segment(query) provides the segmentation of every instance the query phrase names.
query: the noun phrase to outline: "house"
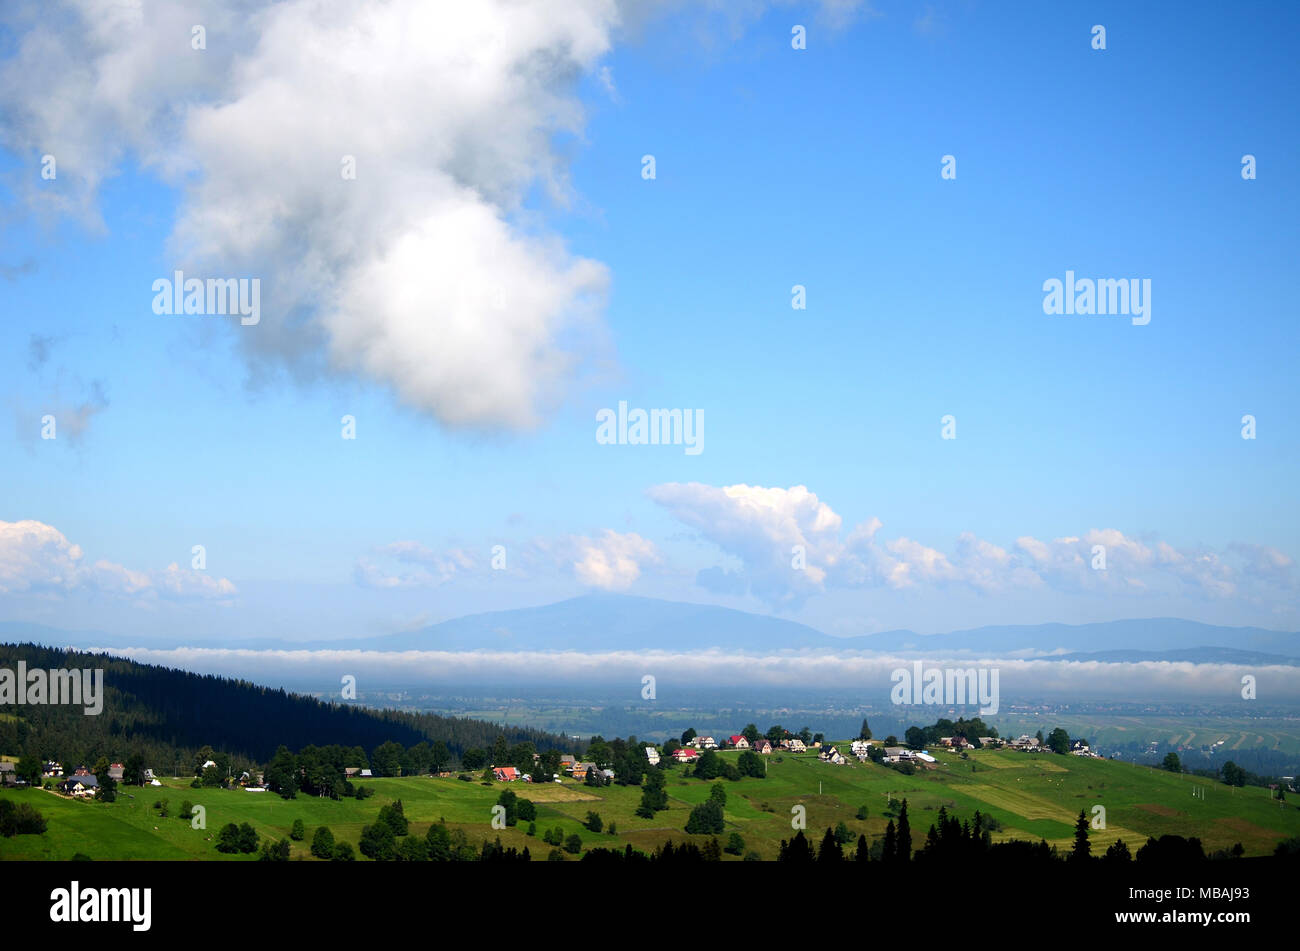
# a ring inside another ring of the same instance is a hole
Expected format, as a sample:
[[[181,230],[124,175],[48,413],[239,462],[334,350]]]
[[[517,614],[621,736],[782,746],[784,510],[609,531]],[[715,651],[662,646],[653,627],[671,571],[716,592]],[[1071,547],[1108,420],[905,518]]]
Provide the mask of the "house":
[[[108,772],[109,778],[117,782],[122,782],[124,775],[124,766],[120,763],[111,763]]]
[[[856,757],[861,762],[867,762],[870,758],[870,743],[865,740],[858,739],[851,742],[850,747],[852,755]]]
[[[698,749],[711,749],[716,750],[718,746],[715,740],[712,736],[697,736],[691,741],[691,745]]]
[[[364,779],[374,778],[374,775],[371,769],[364,768],[358,773],[357,778]]]
[[[63,767],[56,761],[50,761],[44,764],[42,772],[43,777],[49,778],[52,777],[59,777],[63,776]]]
[[[143,774],[145,781],[151,783],[155,778],[154,772],[151,768],[147,768],[143,770]]]
[[[0,762],[0,784],[5,785],[15,785],[17,780],[16,768],[14,762]]]
[[[566,771],[576,765],[576,757],[570,754],[563,754],[560,761],[561,765],[561,769]]]
[[[648,746],[644,748],[648,763],[653,766],[658,764],[660,760],[660,755],[658,749],[652,746]]]
[[[765,738],[761,738],[752,743],[752,749],[756,752],[767,755],[771,754],[773,750],[771,742]]]
[[[838,765],[843,764],[847,761],[834,745],[824,745],[819,755],[820,759]]]
[[[799,753],[805,752],[807,748],[804,742],[799,737],[792,737],[781,741],[781,746],[789,750],[790,752]]]
[[[894,763],[913,759],[913,752],[905,747],[886,747],[884,751],[885,753],[885,762]]]
[[[59,784],[59,789],[66,794],[78,798],[86,798],[94,796],[98,788],[98,782],[96,776],[88,774],[76,774]]]
[[[607,785],[613,782],[616,777],[615,771],[611,769],[598,770]]]
[[[749,749],[750,745],[746,737],[742,735],[733,735],[729,737],[729,742],[732,747],[736,749]]]
[[[362,770],[358,767],[344,767],[344,774],[345,780],[351,780],[357,777]]]
[[[981,736],[979,740],[981,747],[993,747],[1001,745],[1002,741],[998,738]]]
[[[521,777],[516,767],[510,766],[505,767],[494,767],[494,776],[496,780],[508,782],[517,780]]]
[[[700,755],[697,750],[687,747],[681,747],[672,754],[674,759],[680,763],[684,763],[689,762],[696,758]]]
[[[204,762],[201,768],[206,769],[217,766],[214,760],[209,759],[205,762]]]
[[[1101,758],[1099,754],[1091,750],[1086,741],[1080,739],[1072,741],[1070,749],[1071,755],[1094,758]]]

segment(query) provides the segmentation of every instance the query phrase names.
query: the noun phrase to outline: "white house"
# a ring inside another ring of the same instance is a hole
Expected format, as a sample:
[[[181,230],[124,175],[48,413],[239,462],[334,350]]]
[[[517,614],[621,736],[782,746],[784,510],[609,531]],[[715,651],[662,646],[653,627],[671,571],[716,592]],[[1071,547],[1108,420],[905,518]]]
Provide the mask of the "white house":
[[[75,776],[64,781],[59,787],[65,794],[79,798],[86,798],[94,796],[98,788],[97,777],[88,774]]]
[[[653,766],[658,764],[660,760],[660,755],[658,749],[652,746],[648,746],[644,748],[648,763]]]
[[[826,745],[822,747],[819,757],[824,761],[838,765],[843,764],[847,761],[834,745]]]

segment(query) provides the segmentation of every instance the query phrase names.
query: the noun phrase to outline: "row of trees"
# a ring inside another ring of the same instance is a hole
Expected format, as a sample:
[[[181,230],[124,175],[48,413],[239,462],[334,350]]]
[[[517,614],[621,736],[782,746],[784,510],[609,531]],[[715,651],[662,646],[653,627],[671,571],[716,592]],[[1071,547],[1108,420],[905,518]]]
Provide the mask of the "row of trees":
[[[938,743],[941,737],[964,737],[971,746],[978,748],[981,744],[980,737],[984,736],[998,738],[997,729],[988,726],[978,716],[970,719],[960,718],[955,721],[944,718],[937,720],[935,724],[926,727],[912,726],[905,731],[904,740],[907,746],[913,749],[921,749]],[[887,738],[884,745],[895,745]],[[869,733],[865,719],[862,727]],[[1067,736],[1066,741],[1066,752],[1069,744]],[[870,739],[869,735],[862,738]]]
[[[751,744],[763,737],[775,745],[785,740],[797,737],[806,745],[824,741],[824,733],[814,733],[806,726],[796,733],[786,729],[778,724],[772,725],[765,733],[761,733],[755,724],[749,723],[739,733]],[[687,745],[700,734],[693,728],[689,728],[682,734],[680,744],[673,744],[673,749]],[[863,729],[867,730],[867,722],[864,718]],[[664,751],[671,753],[666,746]],[[869,731],[865,738],[870,738]]]

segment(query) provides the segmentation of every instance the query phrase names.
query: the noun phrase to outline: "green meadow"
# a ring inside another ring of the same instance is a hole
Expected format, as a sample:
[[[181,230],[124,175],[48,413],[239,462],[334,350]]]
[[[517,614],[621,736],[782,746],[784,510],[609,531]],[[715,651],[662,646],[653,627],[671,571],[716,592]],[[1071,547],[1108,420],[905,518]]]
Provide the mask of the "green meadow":
[[[747,849],[774,860],[781,839],[790,837],[792,808],[804,806],[808,834],[819,841],[825,829],[843,821],[855,835],[883,836],[890,797],[908,800],[914,844],[919,847],[941,806],[967,820],[978,810],[1002,823],[994,838],[1044,839],[1064,850],[1069,848],[1078,811],[1104,806],[1106,829],[1091,832],[1094,855],[1120,837],[1135,851],[1151,835],[1199,836],[1207,853],[1241,843],[1248,855],[1269,854],[1280,840],[1300,835],[1300,812],[1294,799],[1279,805],[1264,788],[1232,788],[1209,780],[1112,761],[1006,751],[976,751],[967,758],[940,751],[937,765],[909,776],[875,764],[828,765],[812,754],[771,756],[767,778],[725,782],[727,835],[739,831]],[[642,794],[639,787],[589,787],[571,782],[535,786],[427,777],[381,778],[367,781],[376,794],[364,800],[284,799],[270,793],[190,788],[187,780],[163,779],[164,787],[121,788],[116,803],[76,802],[40,789],[0,791],[2,797],[31,803],[49,822],[46,833],[0,839],[0,859],[65,860],[80,852],[94,859],[177,859],[256,860],[256,855],[223,855],[215,850],[217,830],[226,823],[250,823],[262,837],[287,838],[295,819],[306,825],[306,840],[292,843],[292,857],[308,859],[311,834],[321,824],[356,848],[362,827],[374,821],[381,806],[400,797],[413,835],[423,836],[430,824],[441,820],[466,832],[472,844],[499,836],[504,846],[528,847],[536,860],[550,852],[540,835],[551,827],[582,836],[583,848],[632,846],[649,851],[666,841],[691,839],[683,831],[691,807],[707,798],[712,783],[685,777],[680,767],[668,770],[669,809],[648,820],[634,815]],[[499,831],[491,829],[491,809],[503,787],[537,803],[537,837],[527,837],[525,824]],[[184,799],[205,807],[206,830],[176,816]],[[601,814],[606,831],[596,835],[583,826],[588,810]],[[167,798],[172,816],[163,819],[152,804]],[[865,821],[855,818],[860,806],[868,809]]]

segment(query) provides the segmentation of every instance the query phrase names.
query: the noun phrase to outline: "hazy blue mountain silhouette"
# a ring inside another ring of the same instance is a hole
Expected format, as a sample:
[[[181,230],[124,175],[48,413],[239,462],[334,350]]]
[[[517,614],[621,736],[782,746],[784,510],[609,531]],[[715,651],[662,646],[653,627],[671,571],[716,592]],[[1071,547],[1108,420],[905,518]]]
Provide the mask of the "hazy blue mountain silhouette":
[[[293,649],[446,650],[659,650],[684,651],[714,648],[769,653],[782,650],[820,648],[898,652],[935,651],[1006,656],[1014,652],[1035,651],[1087,654],[1092,660],[1121,657],[1113,652],[1190,652],[1176,657],[1125,657],[1129,659],[1181,659],[1204,663],[1267,662],[1235,651],[1300,659],[1300,634],[1252,627],[1226,627],[1173,618],[1132,619],[1077,625],[1058,624],[991,626],[927,636],[904,630],[838,638],[794,621],[721,607],[611,594],[591,594],[546,605],[468,615],[409,632],[365,638],[298,640],[292,638],[223,640],[157,639],[58,629],[21,622],[0,622],[0,641],[29,640],[53,646],[121,648],[129,646]]]

